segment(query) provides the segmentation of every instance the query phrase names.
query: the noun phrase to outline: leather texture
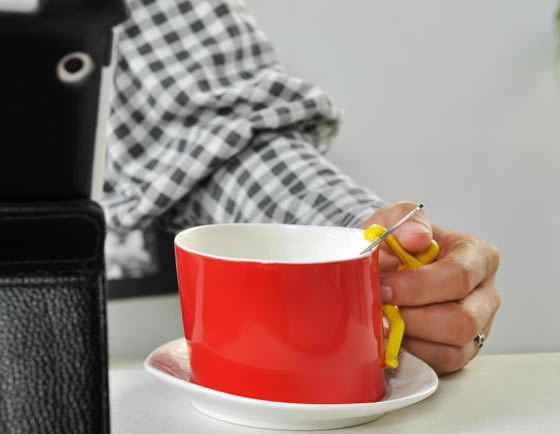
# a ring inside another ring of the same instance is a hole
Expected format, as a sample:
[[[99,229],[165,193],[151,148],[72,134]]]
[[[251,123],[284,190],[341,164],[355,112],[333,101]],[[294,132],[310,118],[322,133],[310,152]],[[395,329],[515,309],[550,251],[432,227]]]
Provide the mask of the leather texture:
[[[0,204],[0,433],[109,433],[109,418],[104,260],[103,251],[105,232],[103,212],[96,203],[86,200],[63,203],[15,204]]]

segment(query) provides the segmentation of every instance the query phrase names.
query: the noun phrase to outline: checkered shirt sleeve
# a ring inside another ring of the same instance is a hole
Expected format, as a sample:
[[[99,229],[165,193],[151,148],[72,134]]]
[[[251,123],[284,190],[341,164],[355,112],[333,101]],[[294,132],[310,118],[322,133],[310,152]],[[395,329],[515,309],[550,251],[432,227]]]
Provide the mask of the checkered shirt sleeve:
[[[383,204],[376,195],[355,184],[322,156],[338,127],[338,112],[323,91],[303,80],[287,74],[277,62],[273,48],[239,0],[192,1],[178,0],[130,0],[129,6],[131,14],[120,30],[114,94],[110,118],[104,203],[109,228],[124,231],[149,225],[156,220],[171,230],[199,224],[249,221],[356,226]]]

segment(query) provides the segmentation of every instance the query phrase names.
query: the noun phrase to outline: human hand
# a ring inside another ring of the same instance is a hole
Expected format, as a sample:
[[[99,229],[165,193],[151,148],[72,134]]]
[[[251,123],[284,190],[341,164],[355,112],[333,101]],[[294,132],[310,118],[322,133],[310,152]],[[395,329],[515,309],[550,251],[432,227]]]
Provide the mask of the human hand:
[[[495,247],[474,235],[455,232],[430,224],[426,212],[420,211],[394,233],[404,249],[412,253],[418,253],[428,248],[433,237],[440,245],[440,252],[437,260],[416,270],[395,271],[399,261],[384,242],[380,254],[380,277],[383,303],[397,304],[405,323],[405,334],[402,344],[408,351],[430,364],[439,375],[461,370],[476,354],[479,348],[473,339],[480,333],[488,337],[495,314],[500,304],[500,296],[495,285],[495,276],[499,263],[499,252]],[[411,202],[400,202],[390,207],[380,209],[363,224],[364,229],[374,223],[389,228],[417,204]]]

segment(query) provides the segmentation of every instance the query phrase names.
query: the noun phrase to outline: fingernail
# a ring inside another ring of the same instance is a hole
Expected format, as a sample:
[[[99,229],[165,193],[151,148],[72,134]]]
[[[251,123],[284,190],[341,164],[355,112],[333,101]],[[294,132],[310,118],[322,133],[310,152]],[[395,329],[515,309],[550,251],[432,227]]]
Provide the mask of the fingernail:
[[[381,289],[381,296],[382,302],[384,302],[386,303],[391,301],[392,297],[392,292],[393,294],[392,288],[386,285],[382,285],[380,289]]]

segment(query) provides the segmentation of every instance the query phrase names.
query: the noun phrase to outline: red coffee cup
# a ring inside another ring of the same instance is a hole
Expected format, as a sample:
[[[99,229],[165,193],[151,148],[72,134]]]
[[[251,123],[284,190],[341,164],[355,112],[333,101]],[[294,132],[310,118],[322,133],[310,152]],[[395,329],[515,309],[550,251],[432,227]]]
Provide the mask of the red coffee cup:
[[[194,227],[181,232],[175,238],[176,262],[185,335],[191,350],[191,381],[202,386],[237,395],[266,400],[299,403],[356,403],[377,401],[383,398],[386,390],[382,312],[378,274],[378,249],[366,254],[359,254],[368,244],[361,230],[348,228],[270,224],[223,224]]]

